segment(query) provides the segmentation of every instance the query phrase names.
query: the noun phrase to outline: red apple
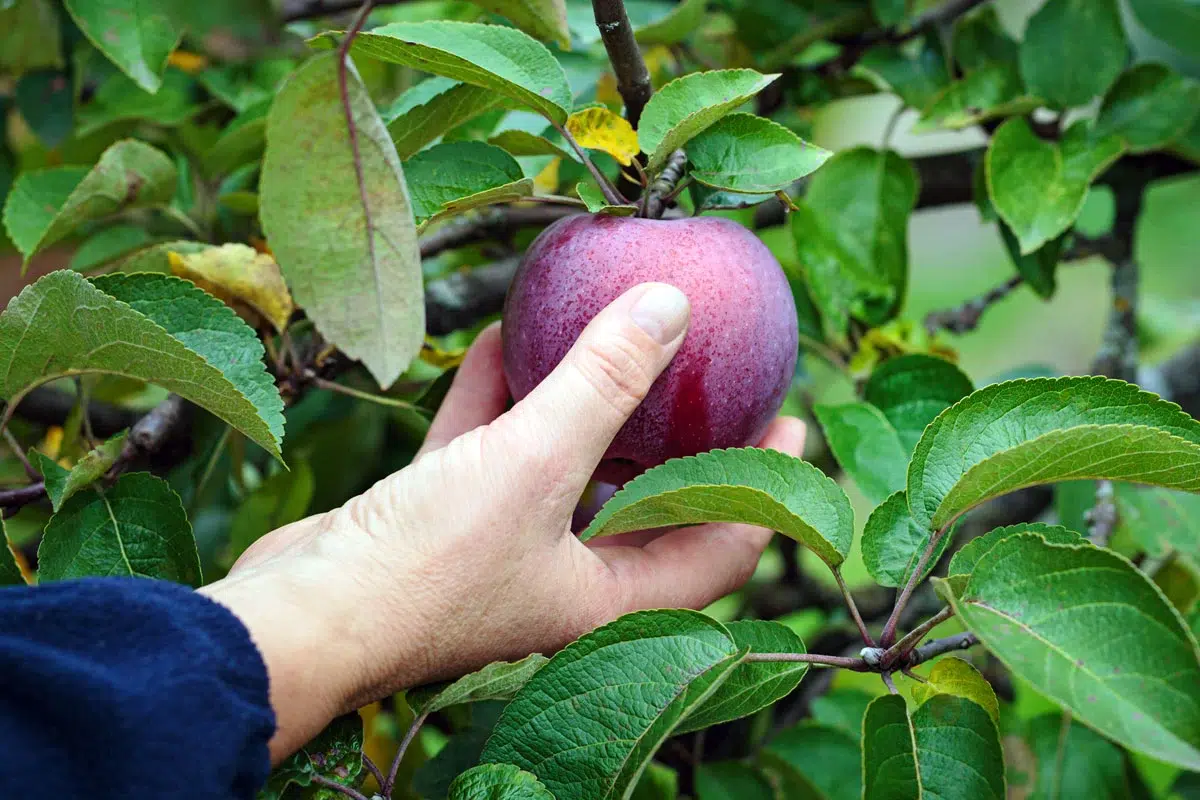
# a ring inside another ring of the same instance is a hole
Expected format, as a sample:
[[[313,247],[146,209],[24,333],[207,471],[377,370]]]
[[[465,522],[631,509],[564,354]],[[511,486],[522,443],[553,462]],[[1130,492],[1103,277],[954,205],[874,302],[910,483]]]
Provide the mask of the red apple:
[[[531,391],[560,362],[590,320],[619,295],[639,283],[654,281],[672,284],[688,296],[692,309],[690,326],[680,350],[607,451],[605,459],[622,459],[644,469],[670,459],[718,448],[754,445],[780,407],[794,373],[798,342],[796,309],[789,285],[777,261],[754,234],[730,220],[709,217],[669,220],[579,214],[553,223],[535,239],[522,260],[506,299],[503,328],[504,369],[510,390],[517,401]]]

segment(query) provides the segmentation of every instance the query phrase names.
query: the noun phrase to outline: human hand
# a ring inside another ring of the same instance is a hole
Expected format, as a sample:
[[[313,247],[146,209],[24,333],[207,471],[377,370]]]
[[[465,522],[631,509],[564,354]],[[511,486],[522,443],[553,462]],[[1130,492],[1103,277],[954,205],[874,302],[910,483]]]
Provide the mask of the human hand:
[[[582,634],[631,610],[659,607],[702,607],[741,585],[752,573],[771,532],[745,525],[713,524],[580,543],[570,531],[571,514],[606,448],[682,343],[690,311],[685,297],[665,284],[642,284],[619,297],[590,324],[564,360],[542,384],[508,412],[498,326],[485,330],[469,351],[415,461],[337,510],[292,524],[265,537],[244,553],[228,577],[202,590],[231,609],[247,625],[266,662],[279,726],[271,748],[277,761],[312,737],[334,716],[402,688],[456,676],[494,660],[556,650]],[[798,419],[780,417],[771,425],[759,445],[800,456],[805,428]]]

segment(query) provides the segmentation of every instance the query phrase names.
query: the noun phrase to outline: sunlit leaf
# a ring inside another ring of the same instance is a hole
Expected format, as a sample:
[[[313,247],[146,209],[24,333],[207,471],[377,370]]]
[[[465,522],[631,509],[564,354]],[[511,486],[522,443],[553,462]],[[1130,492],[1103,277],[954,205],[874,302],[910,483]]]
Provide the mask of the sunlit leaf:
[[[286,326],[294,307],[279,267],[271,255],[257,252],[254,248],[240,244],[228,244],[218,247],[211,247],[199,252],[181,254],[170,251],[168,258],[173,274],[190,281],[238,310],[239,305],[249,306],[278,331],[282,331]]]
[[[622,165],[629,166],[640,151],[637,136],[629,122],[619,115],[603,107],[590,107],[574,113],[567,120],[566,128],[580,146],[608,153]]]

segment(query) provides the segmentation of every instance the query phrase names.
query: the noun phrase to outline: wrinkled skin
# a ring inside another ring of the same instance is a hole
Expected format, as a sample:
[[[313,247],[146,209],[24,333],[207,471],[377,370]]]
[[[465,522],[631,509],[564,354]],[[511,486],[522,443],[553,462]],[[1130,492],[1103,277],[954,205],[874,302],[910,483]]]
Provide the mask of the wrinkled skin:
[[[777,261],[752,233],[732,221],[711,217],[669,221],[580,215],[564,219],[547,228],[529,248],[511,286],[504,313],[504,369],[513,398],[521,400],[559,363],[590,320],[613,299],[641,281],[658,281],[676,286],[687,295],[692,305],[691,324],[681,349],[607,451],[605,468],[599,474],[610,477],[651,467],[673,458],[720,448],[744,446],[757,441],[780,407],[795,370],[798,339],[796,310],[788,283]]]

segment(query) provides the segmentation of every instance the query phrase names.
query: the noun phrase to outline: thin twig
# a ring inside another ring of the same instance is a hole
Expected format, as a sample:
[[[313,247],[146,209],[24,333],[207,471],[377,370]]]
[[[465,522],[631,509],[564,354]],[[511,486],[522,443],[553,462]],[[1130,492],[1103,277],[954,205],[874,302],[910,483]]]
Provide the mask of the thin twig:
[[[214,447],[212,452],[205,465],[204,469],[196,483],[192,495],[192,499],[188,511],[190,517],[195,512],[203,492],[215,471],[216,466],[233,430],[232,426],[226,425]]]
[[[363,764],[376,780],[381,790],[384,784],[385,779],[380,769],[370,757],[364,751],[362,754]]]
[[[5,441],[8,445],[14,455],[20,462],[28,477],[34,481],[41,480],[42,476],[40,472],[32,465],[22,448],[22,447],[10,430],[6,429],[2,432]]]
[[[381,788],[383,795],[390,800],[400,765],[408,748],[428,716],[429,711],[423,711],[414,719],[399,746],[384,784]]]
[[[23,507],[44,497],[46,493],[44,482],[39,481],[27,486],[9,490],[0,490],[0,510],[4,511],[4,516],[10,516]]]
[[[578,143],[566,127],[555,122],[554,126],[581,159],[598,185],[607,202],[612,205],[626,205],[629,201],[623,197],[599,170],[585,151]]]
[[[886,667],[893,664],[914,647],[935,627],[954,615],[954,610],[948,605],[935,615],[916,627],[887,650],[882,657],[882,664]]]
[[[860,657],[852,657],[834,656],[806,653],[750,653],[745,658],[745,662],[803,662],[821,666],[837,667],[854,671],[866,672],[873,671],[870,665]]]
[[[625,106],[625,117],[636,130],[642,112],[653,91],[649,72],[635,37],[633,27],[627,15],[623,0],[592,0],[594,17],[617,80],[617,87]]]
[[[977,636],[968,631],[932,641],[911,651],[906,660],[907,665],[911,667],[918,665],[948,652],[967,649],[979,643]]]
[[[839,568],[834,568],[832,571],[839,589],[844,599],[846,605],[865,643],[871,647],[875,647],[875,642],[870,634],[851,593],[846,585]]]
[[[340,793],[354,800],[371,800],[367,796],[351,787],[345,785],[319,774],[310,774],[311,782],[326,788]]]
[[[881,677],[883,682],[891,694],[895,695],[899,694],[894,682],[889,672],[882,672]]]
[[[946,535],[952,523],[948,523],[945,527],[935,532],[902,590],[896,600],[893,610],[886,623],[880,638],[880,645],[886,648],[892,645],[901,615],[912,593],[924,572],[925,568],[942,537]]]
[[[930,312],[925,318],[924,325],[931,335],[942,329],[958,334],[970,332],[977,328],[985,312],[995,304],[1006,297],[1023,283],[1023,279],[1020,275],[1010,278],[998,286],[956,308]]]

